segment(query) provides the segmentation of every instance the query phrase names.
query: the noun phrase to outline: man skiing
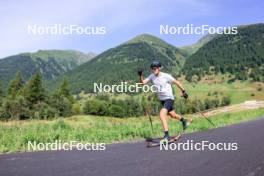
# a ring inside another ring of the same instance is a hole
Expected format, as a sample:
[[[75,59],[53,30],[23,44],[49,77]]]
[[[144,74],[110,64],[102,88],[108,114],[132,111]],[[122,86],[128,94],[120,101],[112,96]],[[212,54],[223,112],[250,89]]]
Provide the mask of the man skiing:
[[[162,105],[162,108],[159,115],[163,126],[164,132],[164,140],[169,141],[170,139],[169,131],[166,116],[169,115],[170,117],[181,121],[183,126],[183,131],[187,128],[191,121],[189,121],[181,116],[175,112],[173,107],[174,101],[174,97],[171,84],[175,84],[180,89],[182,93],[182,98],[183,96],[186,100],[188,97],[188,95],[180,82],[178,81],[169,74],[162,72],[161,71],[161,63],[158,61],[153,61],[150,67],[152,72],[145,80],[142,75],[143,71],[139,69],[138,73],[140,77],[140,83],[145,84],[146,84],[151,81],[155,86],[157,89],[157,93],[159,97],[159,99]]]

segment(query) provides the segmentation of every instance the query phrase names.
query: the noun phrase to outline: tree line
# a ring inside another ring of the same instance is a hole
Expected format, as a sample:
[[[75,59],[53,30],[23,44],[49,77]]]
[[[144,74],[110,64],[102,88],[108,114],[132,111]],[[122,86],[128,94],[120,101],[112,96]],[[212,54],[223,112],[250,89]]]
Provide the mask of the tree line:
[[[259,81],[264,82],[264,52],[263,47],[264,39],[263,41],[264,24],[256,24],[258,25],[253,25],[243,28],[239,28],[239,31],[237,35],[223,35],[216,37],[206,44],[201,48],[194,54],[187,59],[182,70],[188,81],[192,81],[196,79],[200,80],[203,76],[207,75],[216,74],[229,74],[233,76],[230,80],[230,82],[237,80],[246,80]]]
[[[129,98],[121,99],[110,98],[109,96],[105,95],[100,95],[88,100],[87,100],[83,108],[83,114],[89,114],[102,116],[125,117],[134,117],[146,115],[150,114],[151,115],[158,115],[161,108],[162,108],[157,96],[153,95],[142,95],[138,98],[130,96]],[[217,97],[211,98],[207,98],[203,100],[197,99],[190,100],[187,101],[183,99],[175,101],[175,105],[174,106],[177,113],[184,114],[189,114],[194,113],[200,110],[201,111],[228,105],[232,102],[229,96],[224,96],[221,98]]]
[[[162,108],[156,95],[152,94],[141,94],[137,96],[133,96],[131,95],[127,98],[120,99],[111,97],[107,94],[99,94],[85,101],[85,103],[81,106],[77,95],[76,99],[70,92],[69,85],[66,77],[54,92],[48,92],[43,85],[41,74],[37,73],[31,77],[31,79],[25,83],[23,81],[20,71],[15,76],[9,83],[7,91],[3,91],[2,87],[0,82],[0,119],[5,120],[14,119],[18,120],[29,119],[49,119],[57,117],[67,117],[76,114],[85,114],[102,116],[121,117],[121,118],[128,117],[136,117],[150,114],[153,115],[158,115],[160,109]],[[229,97],[225,96],[221,98],[217,97],[211,98],[207,98],[204,100],[195,99],[190,101],[180,100],[175,101],[175,108],[177,112],[181,114],[194,113],[198,110],[204,110],[229,105],[231,101]]]
[[[19,71],[12,80],[10,80],[6,93],[3,90],[0,83],[0,119],[18,119],[16,120],[24,119],[46,119],[55,117],[62,116],[66,117],[72,114],[72,108],[75,101],[68,88],[68,83],[65,78],[61,84],[54,92],[50,93],[44,88],[41,74],[39,72],[33,75],[29,81],[23,82],[22,76]]]

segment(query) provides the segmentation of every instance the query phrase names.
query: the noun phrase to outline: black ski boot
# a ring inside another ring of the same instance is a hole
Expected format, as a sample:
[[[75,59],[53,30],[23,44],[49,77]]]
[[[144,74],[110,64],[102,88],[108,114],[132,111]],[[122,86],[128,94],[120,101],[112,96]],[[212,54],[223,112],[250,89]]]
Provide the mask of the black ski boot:
[[[163,139],[160,140],[160,143],[168,143],[170,140],[169,131],[164,131],[164,135]]]
[[[186,119],[182,118],[181,120],[183,128],[183,130],[186,130],[189,125],[190,125],[190,121],[189,121]]]
[[[170,140],[171,139],[169,135],[164,135],[163,139],[160,140],[160,143],[168,143]]]

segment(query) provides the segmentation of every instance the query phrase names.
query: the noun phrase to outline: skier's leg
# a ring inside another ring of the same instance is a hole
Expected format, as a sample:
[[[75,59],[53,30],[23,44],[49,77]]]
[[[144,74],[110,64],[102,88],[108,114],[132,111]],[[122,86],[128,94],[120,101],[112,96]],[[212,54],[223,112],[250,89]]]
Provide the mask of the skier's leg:
[[[183,117],[178,114],[173,110],[167,113],[171,116],[169,117],[179,120],[181,120]]]
[[[182,122],[183,130],[184,130],[189,126],[192,121],[190,118],[190,120],[186,119],[182,116],[178,114],[173,110],[173,111],[168,112],[168,113],[170,116],[171,117],[175,119],[180,120]]]
[[[160,111],[160,120],[161,120],[164,131],[168,131],[168,130],[167,117],[166,119],[168,112],[168,110],[164,108],[163,107]]]
[[[161,103],[163,107],[160,112],[160,118],[162,122],[164,130],[164,139],[167,139],[169,142],[170,138],[168,130],[167,116],[168,112],[173,110],[173,103],[174,101],[170,99],[167,100],[165,100],[161,101]]]
[[[163,140],[161,140],[162,143],[166,141],[168,142],[170,139],[168,128],[167,118],[168,110],[166,108],[162,108],[160,111],[160,119],[162,123],[164,131],[164,136]]]

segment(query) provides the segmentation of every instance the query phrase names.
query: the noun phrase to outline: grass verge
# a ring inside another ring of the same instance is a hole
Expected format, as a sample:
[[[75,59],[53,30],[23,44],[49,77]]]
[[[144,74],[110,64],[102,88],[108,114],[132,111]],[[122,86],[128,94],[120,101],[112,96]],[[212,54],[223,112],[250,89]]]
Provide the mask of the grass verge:
[[[152,136],[162,136],[162,129],[158,117],[153,117],[154,134],[152,134],[148,118],[147,117],[131,118],[127,118],[123,119],[117,118],[93,116],[74,116],[69,118],[52,120],[53,121],[38,120],[16,121],[4,122],[0,122],[0,153],[11,152],[26,151],[28,141],[35,141],[38,143],[46,143],[53,142],[56,140],[60,140],[63,142],[75,141],[93,143],[105,143],[122,142],[141,139]],[[211,120],[215,123],[217,127],[220,127],[257,118],[264,115],[264,109],[251,110],[238,112],[221,114],[211,117]],[[187,132],[201,131],[213,128],[204,118],[195,118],[192,125],[188,128]],[[176,133],[181,129],[180,123],[170,120],[169,124],[170,128],[171,134]]]

